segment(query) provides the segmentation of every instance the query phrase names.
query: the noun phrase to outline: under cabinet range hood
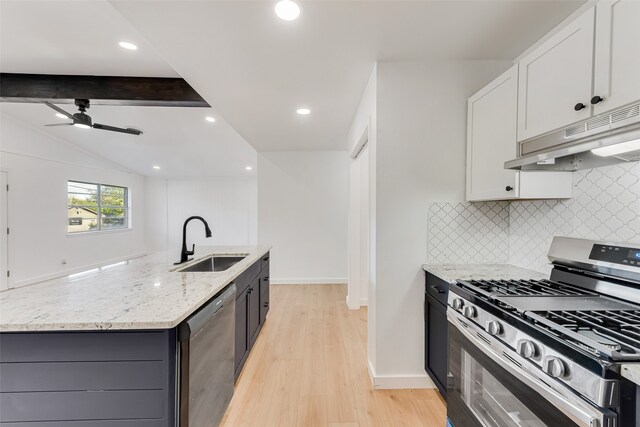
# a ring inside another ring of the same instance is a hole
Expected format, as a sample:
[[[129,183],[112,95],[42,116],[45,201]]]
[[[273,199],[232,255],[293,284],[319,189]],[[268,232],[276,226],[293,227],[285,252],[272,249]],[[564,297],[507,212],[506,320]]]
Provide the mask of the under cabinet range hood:
[[[505,162],[505,169],[526,170],[545,170],[572,171],[609,165],[622,162],[640,161],[640,102],[624,108],[590,118],[590,119],[544,135],[520,142],[518,146],[519,157],[513,160]]]

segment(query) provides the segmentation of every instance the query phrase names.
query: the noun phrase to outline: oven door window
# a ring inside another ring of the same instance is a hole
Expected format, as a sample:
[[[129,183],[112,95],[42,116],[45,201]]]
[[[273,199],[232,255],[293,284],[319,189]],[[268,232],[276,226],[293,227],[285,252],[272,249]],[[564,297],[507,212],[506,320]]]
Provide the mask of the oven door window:
[[[544,427],[548,426],[533,413],[471,355],[461,348],[462,373],[461,380],[461,397],[464,402],[482,424],[488,427],[510,427],[514,426],[533,427]]]

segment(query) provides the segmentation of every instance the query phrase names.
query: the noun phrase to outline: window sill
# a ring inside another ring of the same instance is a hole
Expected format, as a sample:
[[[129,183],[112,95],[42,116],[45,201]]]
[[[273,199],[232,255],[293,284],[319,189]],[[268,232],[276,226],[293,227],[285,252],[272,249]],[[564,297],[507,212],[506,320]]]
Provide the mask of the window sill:
[[[73,232],[71,233],[67,232],[66,235],[68,237],[92,236],[96,236],[106,234],[110,234],[125,233],[133,231],[132,227],[127,228],[117,229],[103,230],[93,231]]]

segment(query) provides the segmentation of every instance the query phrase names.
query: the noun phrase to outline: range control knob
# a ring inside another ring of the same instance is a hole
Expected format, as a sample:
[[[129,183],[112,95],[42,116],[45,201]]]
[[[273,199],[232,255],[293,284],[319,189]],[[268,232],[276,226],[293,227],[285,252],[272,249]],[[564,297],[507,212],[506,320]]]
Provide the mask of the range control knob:
[[[452,304],[454,309],[459,311],[460,310],[461,310],[464,305],[464,301],[460,298],[455,298]]]
[[[500,323],[496,321],[488,321],[485,327],[486,332],[490,334],[495,336],[500,334],[502,331],[502,327]]]
[[[518,354],[525,358],[531,358],[536,356],[537,352],[537,347],[532,341],[528,340],[520,340],[517,345],[517,350]]]
[[[476,317],[477,312],[476,311],[475,307],[471,306],[465,306],[462,311],[463,316],[470,319]]]
[[[554,357],[550,357],[545,360],[543,366],[543,371],[552,377],[556,378],[563,377],[566,372],[565,364],[561,359]]]

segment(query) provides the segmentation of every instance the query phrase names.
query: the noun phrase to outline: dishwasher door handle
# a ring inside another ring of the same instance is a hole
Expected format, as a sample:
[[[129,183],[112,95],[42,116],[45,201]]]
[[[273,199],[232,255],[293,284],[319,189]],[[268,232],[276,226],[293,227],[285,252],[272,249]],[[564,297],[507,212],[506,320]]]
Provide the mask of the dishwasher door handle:
[[[234,283],[232,282],[226,291],[208,302],[190,317],[179,325],[178,332],[178,337],[179,341],[187,341],[197,335],[213,318],[217,316],[220,312],[230,300],[235,301],[236,288]]]

